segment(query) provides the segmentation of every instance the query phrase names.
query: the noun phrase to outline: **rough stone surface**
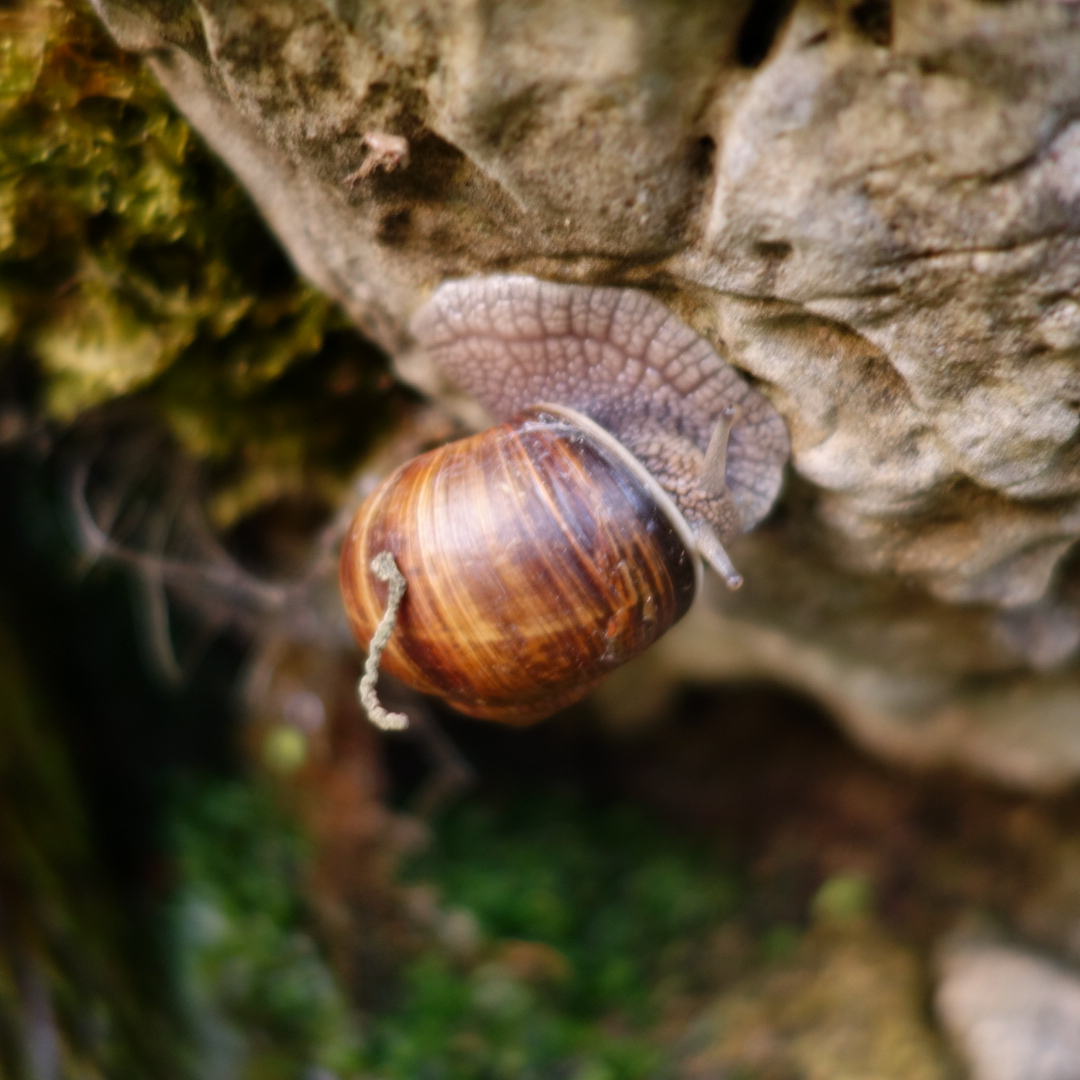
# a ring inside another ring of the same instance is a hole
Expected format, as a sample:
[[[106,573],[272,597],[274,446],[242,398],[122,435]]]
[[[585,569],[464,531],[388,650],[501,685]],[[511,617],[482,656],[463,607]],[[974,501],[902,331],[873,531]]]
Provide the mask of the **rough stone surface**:
[[[785,416],[793,439],[791,474],[780,512],[731,551],[748,584],[736,597],[718,595],[697,674],[766,673],[823,697],[861,741],[911,762],[960,761],[1013,783],[1049,787],[1080,775],[1077,648],[1080,643],[1080,583],[1071,554],[1080,519],[1080,6],[1052,0],[940,0],[715,4],[712,0],[478,3],[458,0],[96,0],[119,42],[144,53],[181,108],[244,182],[298,264],[422,385],[437,390],[437,374],[410,350],[407,320],[438,282],[450,277],[512,270],[558,280],[634,285],[650,289],[757,381]]]
[[[935,999],[938,1013],[970,1070],[971,1080],[1080,1080],[1080,977],[1057,965],[1017,948],[994,944],[965,943],[945,948],[941,961],[941,979]]]

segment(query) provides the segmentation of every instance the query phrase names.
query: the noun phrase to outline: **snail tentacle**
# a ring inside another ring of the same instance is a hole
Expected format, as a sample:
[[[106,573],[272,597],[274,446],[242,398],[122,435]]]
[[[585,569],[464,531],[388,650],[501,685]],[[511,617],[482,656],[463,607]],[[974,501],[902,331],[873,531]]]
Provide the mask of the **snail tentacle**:
[[[714,530],[702,521],[694,525],[693,529],[698,552],[721,577],[730,589],[735,590],[741,587],[743,579],[735,567]]]
[[[728,451],[731,433],[741,414],[741,409],[735,405],[728,405],[720,413],[705,453],[700,476],[702,486],[709,494],[722,495],[727,488],[726,471]]]

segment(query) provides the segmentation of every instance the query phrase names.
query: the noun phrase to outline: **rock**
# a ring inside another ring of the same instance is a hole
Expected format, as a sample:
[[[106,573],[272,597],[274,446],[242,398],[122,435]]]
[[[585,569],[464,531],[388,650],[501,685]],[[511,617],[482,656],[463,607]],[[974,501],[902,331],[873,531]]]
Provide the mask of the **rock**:
[[[936,1007],[942,1022],[971,1071],[971,1080],[1080,1080],[1080,977],[1052,962],[1018,948],[1004,945],[971,942],[947,946],[941,957]]]
[[[411,351],[406,320],[441,279],[510,269],[556,279],[643,286],[655,292],[756,380],[786,417],[794,444],[785,506],[731,552],[749,584],[736,597],[716,592],[697,675],[763,673],[821,697],[859,740],[886,755],[921,764],[959,762],[1015,785],[1052,788],[1080,776],[1080,727],[1072,718],[1080,631],[1080,585],[1070,553],[1080,531],[1080,16],[1075,4],[1026,0],[995,6],[971,0],[794,4],[785,18],[760,5],[689,0],[473,4],[463,0],[322,0],[96,0],[119,42],[143,53],[181,109],[242,180],[299,267],[427,389],[442,393],[436,373]],[[722,657],[721,642],[734,637],[741,666]]]

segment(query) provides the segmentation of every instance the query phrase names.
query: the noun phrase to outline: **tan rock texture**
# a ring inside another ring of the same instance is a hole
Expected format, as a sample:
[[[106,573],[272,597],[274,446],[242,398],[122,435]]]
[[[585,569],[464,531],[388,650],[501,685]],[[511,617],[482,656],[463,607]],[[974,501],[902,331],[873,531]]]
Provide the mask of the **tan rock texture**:
[[[695,648],[668,649],[678,673],[775,676],[824,699],[861,742],[914,763],[961,762],[1015,784],[1052,787],[1080,775],[1080,584],[1071,552],[1080,522],[1080,5],[1052,0],[861,0],[857,1],[565,0],[95,0],[120,44],[143,53],[183,111],[244,182],[302,271],[343,305],[415,382],[437,391],[438,377],[410,348],[407,320],[442,279],[510,270],[558,280],[633,285],[655,292],[755,381],[786,417],[794,446],[786,493],[773,517],[731,551],[748,584],[733,597],[716,590],[694,629]],[[649,679],[666,678],[654,659]]]
[[[939,984],[935,998],[937,1013],[969,1069],[972,1080],[1080,1080],[1080,976],[1047,959],[1014,946],[973,942],[955,942],[942,949]]]

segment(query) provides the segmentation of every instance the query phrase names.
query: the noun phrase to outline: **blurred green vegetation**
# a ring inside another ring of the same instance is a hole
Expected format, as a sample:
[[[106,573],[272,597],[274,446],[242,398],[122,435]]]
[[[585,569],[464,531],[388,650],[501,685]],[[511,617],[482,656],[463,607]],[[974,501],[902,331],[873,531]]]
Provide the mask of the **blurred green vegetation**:
[[[700,973],[695,956],[709,931],[736,913],[744,896],[735,874],[710,849],[678,836],[628,805],[594,805],[580,796],[548,789],[464,804],[440,825],[438,842],[413,871],[424,880],[434,882],[445,904],[469,912],[479,923],[482,959],[464,971],[444,954],[427,954],[407,972],[408,997],[400,1012],[381,1018],[372,1035],[375,1062],[387,1077],[498,1078],[566,1077],[575,1080],[623,1080],[655,1076],[663,1054],[654,1030],[667,1006],[693,990]],[[546,945],[536,954],[511,942]]]
[[[197,1073],[202,1079],[244,1077],[273,1080],[306,1076],[316,1065],[341,1078],[362,1076],[362,1044],[358,1019],[322,956],[303,897],[307,843],[264,786],[236,780],[187,784],[174,816],[174,842],[180,883],[171,903],[177,961],[199,1062]]]
[[[555,1077],[571,1080],[634,1080],[655,1075],[663,1054],[655,1030],[666,1005],[695,990],[695,954],[708,932],[736,912],[746,897],[734,873],[703,847],[673,835],[628,806],[594,807],[576,796],[524,791],[510,798],[491,795],[469,800],[440,822],[437,842],[413,866],[409,877],[435,891],[443,914],[460,925],[458,946],[435,945],[406,965],[392,1006],[361,1021],[351,1013],[322,961],[300,898],[305,844],[259,789],[232,783],[202,785],[187,801],[177,829],[183,885],[177,900],[189,998],[194,1004],[206,1060],[200,1075],[270,1078],[305,1075],[316,1065],[338,1076],[409,1080],[502,1080]]]

